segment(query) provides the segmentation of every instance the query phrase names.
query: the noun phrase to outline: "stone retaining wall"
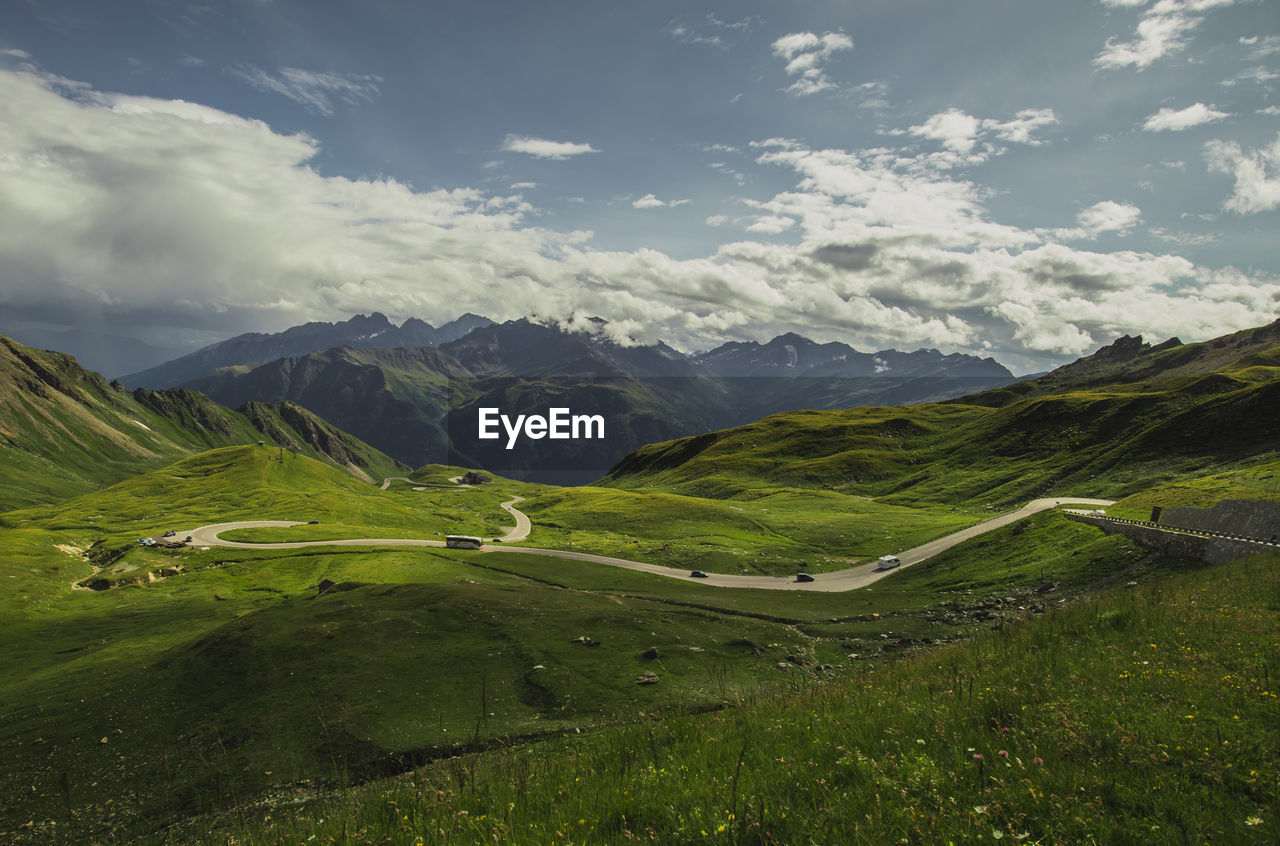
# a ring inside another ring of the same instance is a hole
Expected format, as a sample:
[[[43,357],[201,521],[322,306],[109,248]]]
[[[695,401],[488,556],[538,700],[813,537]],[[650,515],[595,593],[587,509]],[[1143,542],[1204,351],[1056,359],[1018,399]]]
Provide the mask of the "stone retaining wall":
[[[1280,502],[1253,500],[1224,500],[1211,508],[1173,507],[1163,509],[1159,522],[1165,526],[1249,537],[1267,540],[1280,536]]]
[[[1068,513],[1067,518],[1095,526],[1108,534],[1121,534],[1143,545],[1160,551],[1172,557],[1191,558],[1210,564],[1218,564],[1280,548],[1274,544],[1204,535],[1179,533],[1158,528],[1153,525],[1111,518]]]

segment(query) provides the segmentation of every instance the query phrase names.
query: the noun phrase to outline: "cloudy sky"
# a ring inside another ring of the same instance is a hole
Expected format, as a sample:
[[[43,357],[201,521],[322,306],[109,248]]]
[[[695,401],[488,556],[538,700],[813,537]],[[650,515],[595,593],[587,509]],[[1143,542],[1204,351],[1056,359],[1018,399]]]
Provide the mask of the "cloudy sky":
[[[183,0],[14,0],[0,24],[0,325],[105,330],[160,345],[198,345],[234,335],[373,311],[440,324],[469,310],[498,320],[530,315],[567,321],[602,315],[617,335],[695,350],[729,339],[766,340],[786,330],[872,349],[928,347],[993,355],[1019,373],[1044,368],[1090,351],[1124,333],[1197,340],[1274,320],[1280,311],[1280,13],[1276,0],[1061,0],[610,2]]]

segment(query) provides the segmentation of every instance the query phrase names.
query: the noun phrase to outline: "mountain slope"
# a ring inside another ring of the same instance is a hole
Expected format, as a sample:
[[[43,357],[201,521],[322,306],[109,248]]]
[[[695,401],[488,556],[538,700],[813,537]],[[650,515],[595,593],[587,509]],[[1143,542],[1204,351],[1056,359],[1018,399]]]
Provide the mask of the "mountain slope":
[[[941,404],[778,414],[745,426],[646,447],[625,458],[609,472],[604,484],[633,489],[658,489],[689,494],[726,495],[776,483],[831,488],[901,504],[976,499],[1001,505],[1053,493],[1119,496],[1182,473],[1239,462],[1275,451],[1280,442],[1280,324],[1197,344],[1169,343],[1147,348],[1130,340],[1065,367],[1034,381]]]
[[[1024,380],[1012,385],[963,398],[966,403],[997,406],[1022,398],[1109,385],[1131,385],[1145,381],[1213,376],[1219,385],[1222,379],[1241,373],[1248,379],[1250,369],[1256,367],[1268,368],[1280,365],[1280,318],[1270,324],[1230,334],[1203,342],[1184,344],[1176,337],[1154,345],[1144,343],[1142,336],[1124,336],[1091,354],[1039,377]],[[1210,383],[1199,385],[1201,391]]]
[[[397,328],[384,315],[376,312],[368,316],[358,315],[338,323],[314,322],[294,327],[279,333],[247,333],[206,347],[158,366],[122,377],[121,381],[128,385],[152,388],[173,387],[220,368],[261,363],[287,357],[299,357],[341,346],[363,349],[376,348],[434,346],[461,338],[474,329],[491,324],[488,319],[469,313],[438,328],[412,317]]]
[[[301,410],[257,408],[250,417],[226,409],[201,394],[186,390],[152,391],[141,389],[131,392],[82,367],[71,357],[61,353],[31,349],[0,335],[0,489],[0,509],[48,501],[80,493],[150,470],[192,453],[218,446],[251,443],[269,437],[303,452],[370,475],[390,475],[400,471],[394,460]]]
[[[299,404],[326,421],[413,466],[429,463],[447,464],[449,441],[444,421],[451,402],[463,399],[457,392],[464,391],[470,374],[461,364],[436,348],[427,347],[356,350],[346,346],[294,358],[285,358],[252,367],[224,368],[185,384],[232,408],[251,402]]]

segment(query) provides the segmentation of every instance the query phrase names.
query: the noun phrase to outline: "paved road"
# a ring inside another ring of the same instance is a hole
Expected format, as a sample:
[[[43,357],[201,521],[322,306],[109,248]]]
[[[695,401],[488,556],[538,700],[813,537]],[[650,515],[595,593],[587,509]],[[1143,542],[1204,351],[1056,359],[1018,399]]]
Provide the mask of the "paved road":
[[[1111,500],[1072,498],[1047,498],[1033,501],[1019,509],[900,553],[901,568],[876,572],[874,562],[816,575],[813,582],[796,582],[792,576],[777,577],[721,574],[709,574],[707,578],[691,578],[689,571],[595,554],[517,546],[490,546],[480,552],[509,552],[598,563],[714,586],[780,590],[842,592],[867,586],[901,569],[923,561],[965,541],[1029,516],[1065,503],[1104,506],[1113,504]],[[413,539],[374,538],[276,543],[247,543],[222,540],[219,533],[239,528],[284,527],[300,525],[300,521],[243,521],[205,526],[183,533],[191,535],[193,545],[265,549],[286,549],[316,546],[357,546],[444,547],[444,541]],[[515,518],[517,524],[501,539],[504,543],[524,540],[532,529],[529,518],[513,506],[523,498],[518,497],[500,505]]]

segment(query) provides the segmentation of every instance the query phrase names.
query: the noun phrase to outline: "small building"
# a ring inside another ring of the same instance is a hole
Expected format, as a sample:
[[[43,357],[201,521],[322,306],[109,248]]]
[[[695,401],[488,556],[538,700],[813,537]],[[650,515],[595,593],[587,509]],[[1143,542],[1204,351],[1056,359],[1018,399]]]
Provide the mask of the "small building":
[[[461,484],[468,485],[477,485],[491,482],[491,478],[484,474],[474,471],[468,471],[460,479]]]
[[[483,546],[483,539],[475,536],[449,535],[446,538],[446,547],[456,549],[481,549]]]

